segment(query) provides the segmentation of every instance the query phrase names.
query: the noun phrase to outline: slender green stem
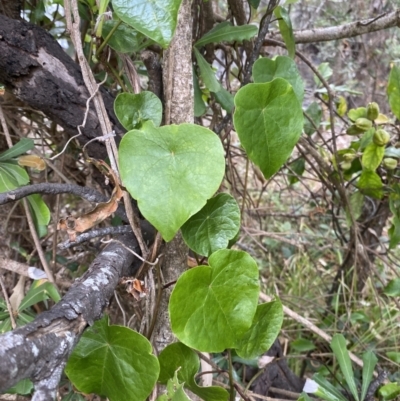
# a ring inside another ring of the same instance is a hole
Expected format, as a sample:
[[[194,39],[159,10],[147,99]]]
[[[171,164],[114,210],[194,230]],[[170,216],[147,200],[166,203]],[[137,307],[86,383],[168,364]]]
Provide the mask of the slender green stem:
[[[233,365],[232,361],[231,350],[228,349],[228,362],[229,368],[228,372],[229,376],[230,392],[230,401],[235,401],[235,394],[236,394],[234,385],[233,372]]]
[[[95,56],[97,58],[99,58],[99,56],[107,44],[114,33],[120,25],[122,22],[122,20],[120,20],[111,30],[107,36],[101,44],[98,49]]]

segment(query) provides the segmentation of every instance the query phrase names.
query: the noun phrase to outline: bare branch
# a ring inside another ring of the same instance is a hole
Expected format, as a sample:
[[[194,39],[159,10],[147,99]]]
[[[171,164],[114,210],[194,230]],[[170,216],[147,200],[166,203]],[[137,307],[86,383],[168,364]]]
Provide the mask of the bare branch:
[[[61,301],[50,310],[42,313],[32,322],[24,326],[0,336],[0,391],[5,391],[22,379],[29,378],[34,382],[36,392],[32,400],[39,401],[47,401],[54,398],[60,377],[67,360],[85,328],[101,317],[104,309],[108,303],[120,278],[124,275],[129,275],[129,268],[135,257],[119,243],[113,242],[98,255],[84,275],[78,279]],[[119,240],[136,251],[140,251],[137,243],[132,235],[123,235]]]
[[[392,12],[383,14],[377,17],[341,25],[323,28],[319,28],[294,32],[295,42],[298,43],[311,43],[336,40],[340,39],[353,37],[368,33],[379,31],[400,25],[400,8]],[[280,38],[280,35],[270,35],[269,38]]]

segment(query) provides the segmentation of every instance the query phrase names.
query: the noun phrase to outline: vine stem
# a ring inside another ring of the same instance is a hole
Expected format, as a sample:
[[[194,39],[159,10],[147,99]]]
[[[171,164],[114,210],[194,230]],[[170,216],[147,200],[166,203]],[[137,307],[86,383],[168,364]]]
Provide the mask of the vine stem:
[[[228,362],[229,368],[228,372],[229,376],[230,392],[230,401],[235,401],[235,393],[236,395],[235,389],[233,375],[233,365],[232,360],[231,351],[232,350],[228,349]]]

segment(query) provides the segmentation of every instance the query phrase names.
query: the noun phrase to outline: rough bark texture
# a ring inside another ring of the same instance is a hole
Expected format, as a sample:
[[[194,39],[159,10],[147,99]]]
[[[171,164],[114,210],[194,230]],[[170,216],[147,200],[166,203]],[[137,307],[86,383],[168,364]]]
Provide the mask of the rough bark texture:
[[[100,318],[111,297],[118,282],[122,276],[131,273],[129,268],[134,259],[134,255],[120,244],[113,242],[104,249],[95,259],[86,273],[74,283],[62,300],[50,310],[39,315],[33,322],[15,330],[4,334],[0,338],[0,391],[4,391],[24,378],[30,378],[35,386],[34,401],[47,401],[54,399],[62,371],[71,352],[78,341],[85,327]],[[132,235],[120,236],[119,240],[135,251],[139,251],[136,241]]]
[[[170,46],[165,55],[164,74],[164,88],[166,108],[165,118],[166,124],[171,123],[177,124],[186,122],[190,123],[194,120],[193,101],[193,85],[191,52],[192,44],[192,29],[191,0],[184,0],[179,11],[178,22],[175,36]],[[167,283],[175,281],[183,272],[186,269],[188,249],[179,233],[172,241],[166,244],[163,252],[164,256],[164,261],[162,266],[164,282]],[[154,332],[153,341],[159,352],[174,340],[170,325],[168,311],[168,303],[172,288],[170,287],[164,290],[160,305],[157,323]]]
[[[77,126],[82,124],[86,108],[86,103],[89,96],[84,84],[80,68],[64,51],[54,38],[45,30],[21,20],[14,20],[0,14],[0,82],[20,100],[32,107],[43,112],[52,120],[64,128],[65,132],[70,136],[78,134]],[[82,136],[78,138],[83,145],[90,139],[102,135],[97,116],[92,106],[91,107]],[[112,123],[117,134],[123,132],[113,112],[113,97],[102,87],[101,92]],[[89,153],[99,158],[104,158],[106,154],[104,145],[96,141],[89,145]]]

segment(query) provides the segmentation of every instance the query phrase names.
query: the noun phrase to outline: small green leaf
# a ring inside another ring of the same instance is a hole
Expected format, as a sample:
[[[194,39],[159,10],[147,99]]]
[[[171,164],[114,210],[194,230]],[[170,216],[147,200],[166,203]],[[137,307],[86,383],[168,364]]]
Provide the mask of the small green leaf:
[[[220,249],[227,248],[229,241],[235,237],[239,230],[240,226],[240,211],[236,201],[230,194],[221,193],[216,196],[208,200],[205,206],[197,213],[190,218],[182,227],[182,234],[186,243],[192,250],[201,255],[208,256]]]
[[[162,115],[162,104],[159,98],[154,93],[147,91],[145,91],[138,94],[122,93],[118,95],[114,103],[114,110],[117,117],[126,130],[139,129],[147,121],[152,121],[155,127],[161,125]]]
[[[354,219],[356,220],[361,216],[363,204],[364,204],[364,200],[365,196],[359,191],[356,191],[350,195],[350,204]]]
[[[4,392],[6,394],[12,394],[27,395],[31,394],[31,393],[33,389],[33,383],[28,379],[24,379],[20,381],[15,385]]]
[[[362,156],[362,164],[363,168],[367,170],[374,171],[378,168],[382,161],[384,154],[385,150],[384,146],[379,146],[372,142],[365,149]]]
[[[6,163],[0,163],[0,193],[5,192],[7,192],[12,190],[18,188],[18,183],[12,174],[5,168],[2,166]]]
[[[389,103],[391,110],[396,117],[400,120],[400,68],[394,65],[391,69],[388,82],[387,91]]]
[[[249,84],[241,88],[235,96],[236,109],[234,115],[234,124],[242,145],[245,149],[249,158],[259,167],[267,179],[277,172],[290,155],[301,134],[303,126],[303,112],[291,85],[285,79],[277,78],[268,83]]]
[[[195,117],[199,117],[203,115],[206,112],[207,108],[202,96],[203,94],[200,88],[200,87],[197,75],[194,69],[193,70],[193,77],[194,99],[194,115]]]
[[[164,48],[167,48],[173,37],[176,28],[178,11],[182,0],[154,0],[150,1],[136,0],[112,0],[113,10],[121,20],[134,28],[159,44]]]
[[[279,6],[274,9],[274,14],[278,19],[279,29],[285,43],[290,57],[294,59],[295,53],[295,42],[293,32],[292,25],[289,14],[285,8]]]
[[[227,348],[233,348],[240,339],[250,327],[256,311],[259,291],[257,263],[244,251],[220,250],[211,255],[209,259],[210,266],[201,266],[190,269],[179,277],[170,299],[169,308],[172,330],[179,340],[192,348],[206,352],[221,352]]]
[[[65,369],[66,374],[76,388],[85,393],[95,393],[101,396],[107,397],[112,401],[129,400],[144,401],[151,392],[157,380],[159,372],[159,364],[157,358],[152,353],[152,347],[149,341],[141,335],[126,327],[108,325],[108,317],[106,316],[86,330],[72,354]]]
[[[245,359],[251,359],[261,355],[268,350],[269,350],[280,332],[283,320],[283,309],[280,300],[276,300],[271,302],[258,305],[257,310],[252,325],[242,338],[240,340],[235,348],[238,355]]]
[[[204,400],[209,401],[223,401],[228,399],[228,395],[227,391],[220,387],[199,387],[195,381],[195,376],[199,370],[200,364],[198,356],[192,349],[181,343],[174,343],[167,346],[159,355],[160,371],[159,380],[161,383],[165,383],[169,380],[174,377],[175,372],[177,372],[177,377],[179,381],[185,383],[185,387],[189,389]]]
[[[384,156],[386,157],[390,157],[400,159],[400,150],[399,148],[391,147],[387,147],[389,148],[385,148],[385,152]]]
[[[39,194],[34,194],[27,197],[29,202],[33,216],[34,221],[36,229],[39,233],[39,237],[42,237],[40,231],[47,233],[47,227],[50,221],[51,216],[50,211],[46,204],[42,198]]]
[[[219,92],[222,88],[221,84],[217,79],[213,70],[209,63],[208,63],[197,49],[198,48],[194,48],[194,52],[196,57],[197,63],[199,67],[201,76],[205,86],[212,92]]]
[[[366,107],[359,107],[361,108],[354,109],[350,109],[348,113],[348,118],[354,122],[359,118],[367,118],[367,111]]]
[[[286,80],[291,84],[300,104],[303,102],[304,94],[304,83],[298,70],[295,62],[290,57],[284,56],[279,56],[274,59],[264,58],[258,59],[254,64],[252,72],[254,81],[256,83],[263,83],[270,82],[276,78],[282,78]]]
[[[33,149],[34,145],[34,141],[32,139],[28,138],[22,138],[21,140],[9,149],[4,152],[0,153],[0,162],[2,162],[10,159],[15,158],[25,153],[29,150]]]
[[[333,72],[334,71],[330,68],[329,63],[325,62],[323,63],[321,63],[317,68],[318,71],[322,77],[323,78],[326,80],[327,80],[332,76]],[[314,79],[314,80],[317,86],[321,86],[322,84],[318,77],[315,74]]]
[[[373,171],[365,170],[361,174],[357,184],[358,187],[363,194],[379,199],[383,196],[383,184],[380,177],[377,173]]]
[[[221,87],[219,91],[214,93],[214,95],[217,101],[221,106],[223,109],[229,113],[233,113],[232,112],[234,108],[234,97],[229,91],[224,88]]]
[[[400,364],[400,352],[392,351],[388,351],[386,354],[387,357],[392,361],[398,364]]]
[[[298,401],[312,401],[312,399],[307,395],[308,394],[303,392],[297,400]]]
[[[175,372],[173,377],[168,380],[167,385],[167,394],[164,394],[157,398],[157,401],[191,401],[187,396],[185,393],[183,388],[184,384],[179,382],[178,375],[177,377],[179,368]]]
[[[348,401],[348,399],[341,394],[339,390],[335,387],[320,374],[318,373],[317,373],[313,375],[313,379],[319,386],[323,387],[325,395],[324,399],[331,401]]]
[[[38,282],[35,281],[24,298],[19,306],[19,311],[23,311],[33,305],[50,298],[57,302],[61,299],[61,298],[57,290],[52,283],[48,282],[44,282],[44,283],[37,286]]]
[[[113,34],[110,38],[107,44],[112,48],[117,51],[121,53],[133,53],[137,52],[141,50],[141,46],[144,40],[144,36],[139,32],[134,29],[125,23],[121,23],[116,29]],[[102,36],[104,40],[111,31],[121,21],[115,20],[109,20],[104,22],[102,32]]]
[[[390,280],[383,292],[388,296],[398,297],[400,294],[400,278],[396,278],[391,280]]]
[[[400,219],[399,217],[395,215],[392,220],[392,222],[391,226],[388,231],[390,241],[389,242],[389,249],[394,249],[400,242]]]
[[[339,365],[344,377],[355,400],[359,401],[359,397],[357,389],[354,378],[354,374],[348,350],[347,351],[346,340],[342,334],[335,334],[333,337],[330,345],[338,361]]]
[[[400,387],[398,384],[394,383],[388,383],[379,388],[378,391],[379,395],[381,396],[383,400],[387,401],[395,399],[400,393]]]
[[[312,341],[302,338],[298,338],[290,343],[291,348],[298,352],[306,352],[314,350],[316,347]]]
[[[248,0],[248,2],[252,8],[257,9],[259,5],[261,0]]]
[[[195,46],[198,47],[203,46],[210,43],[233,42],[241,42],[244,40],[249,40],[257,34],[258,28],[254,25],[249,25],[233,26],[229,21],[225,21],[218,24],[195,43]]]
[[[171,125],[158,128],[147,122],[142,129],[128,132],[121,141],[119,151],[119,159],[122,181],[134,199],[137,199],[139,208],[144,217],[158,229],[166,241],[170,241],[181,226],[204,206],[207,200],[217,191],[225,172],[225,161],[224,152],[220,139],[213,132],[206,128],[192,124]]]
[[[290,185],[293,185],[299,181],[298,177],[302,176],[305,170],[305,159],[301,157],[291,163],[290,164],[290,169],[288,174],[289,178],[289,181]],[[292,173],[293,170],[295,174]]]
[[[362,378],[362,382],[361,401],[363,401],[364,400],[370,384],[371,382],[375,367],[378,361],[378,360],[374,353],[370,351],[368,351],[363,354],[363,363]]]
[[[312,102],[305,111],[310,118],[311,118],[317,128],[319,128],[321,122],[322,116],[322,110],[318,103],[314,102]],[[304,120],[304,132],[309,136],[313,134],[316,130],[311,122],[306,118]]]

